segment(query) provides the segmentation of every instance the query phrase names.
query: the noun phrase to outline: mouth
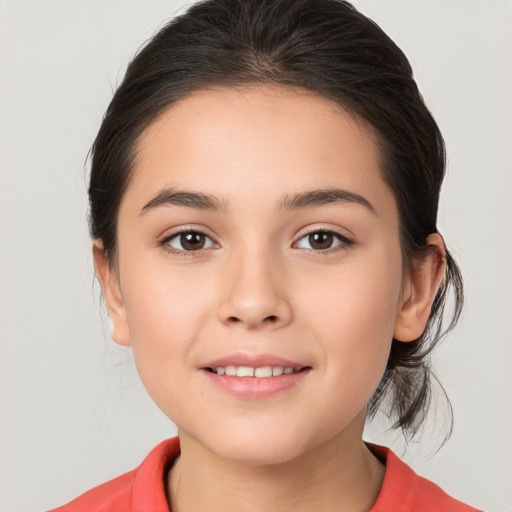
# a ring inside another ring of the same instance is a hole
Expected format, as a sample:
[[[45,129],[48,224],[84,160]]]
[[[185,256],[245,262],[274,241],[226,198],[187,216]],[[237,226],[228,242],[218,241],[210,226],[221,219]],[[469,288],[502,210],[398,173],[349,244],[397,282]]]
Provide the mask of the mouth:
[[[283,375],[292,375],[311,368],[311,367],[276,366],[260,366],[256,367],[248,366],[242,366],[229,365],[225,366],[206,367],[205,370],[216,375],[243,378],[266,378],[279,377]]]
[[[303,383],[309,380],[308,376],[314,368],[269,354],[254,355],[244,354],[233,354],[226,357],[209,362],[204,366],[200,368],[207,379],[214,387],[240,399],[263,399],[268,397],[281,395],[281,393],[292,393]]]

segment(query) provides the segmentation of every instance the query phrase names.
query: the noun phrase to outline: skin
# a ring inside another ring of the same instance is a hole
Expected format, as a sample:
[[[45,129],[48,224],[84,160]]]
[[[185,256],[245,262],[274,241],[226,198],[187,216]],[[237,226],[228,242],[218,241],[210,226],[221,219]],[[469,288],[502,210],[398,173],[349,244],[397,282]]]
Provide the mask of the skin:
[[[431,250],[411,274],[404,274],[399,241],[399,219],[393,194],[381,177],[375,133],[326,99],[290,89],[261,87],[199,91],[167,110],[145,130],[139,142],[135,170],[119,208],[117,257],[111,269],[99,240],[93,246],[97,274],[102,284],[116,342],[133,348],[135,362],[146,389],[163,412],[177,424],[183,451],[171,470],[167,482],[173,512],[201,510],[369,511],[382,485],[384,468],[362,442],[366,405],[383,375],[393,337],[407,342],[421,335],[444,270],[443,241],[436,233],[428,238]],[[299,384],[263,399],[243,399],[212,385],[202,369],[206,363],[233,353],[273,354],[311,367]],[[283,195],[336,187],[357,194],[373,205],[371,209],[357,202],[338,202],[290,210],[278,208]],[[194,191],[216,196],[224,208],[217,211],[165,204],[143,210],[165,188]],[[181,228],[204,232],[204,248],[183,255],[182,239],[164,240]],[[330,229],[351,240],[350,244],[335,236],[329,249],[312,246],[308,233]]]

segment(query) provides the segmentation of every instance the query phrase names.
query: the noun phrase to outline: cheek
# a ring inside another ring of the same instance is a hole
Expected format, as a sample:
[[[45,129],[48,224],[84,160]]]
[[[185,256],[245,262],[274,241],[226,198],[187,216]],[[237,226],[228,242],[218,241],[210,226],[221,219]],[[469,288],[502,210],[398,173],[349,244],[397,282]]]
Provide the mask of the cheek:
[[[210,299],[209,295],[205,287],[201,286],[202,276],[197,272],[192,272],[187,269],[173,269],[169,266],[150,263],[140,268],[140,273],[134,271],[134,277],[123,284],[128,321],[133,344],[162,342],[173,345],[188,338],[185,334],[199,327]]]
[[[307,323],[303,328],[313,330],[322,349],[327,380],[343,395],[344,403],[361,401],[361,397],[370,398],[380,381],[388,359],[397,312],[399,295],[401,287],[401,268],[396,259],[381,257],[371,259],[372,264],[362,258],[358,264],[342,267],[327,280],[316,281],[323,286],[310,287],[308,299],[304,303],[303,316]]]
[[[197,276],[183,272],[173,272],[171,276],[168,272],[155,266],[144,268],[143,279],[127,280],[125,286],[125,305],[135,362],[141,378],[148,391],[158,403],[158,396],[163,390],[161,383],[167,381],[177,381],[179,375],[186,375],[188,356],[204,325],[211,313],[211,299],[197,281]]]

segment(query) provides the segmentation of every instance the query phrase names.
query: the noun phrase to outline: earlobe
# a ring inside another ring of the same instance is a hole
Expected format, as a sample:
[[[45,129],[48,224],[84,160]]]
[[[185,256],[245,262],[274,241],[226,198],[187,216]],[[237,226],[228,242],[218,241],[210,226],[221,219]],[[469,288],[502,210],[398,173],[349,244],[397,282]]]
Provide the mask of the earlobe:
[[[393,336],[396,340],[407,342],[419,338],[423,333],[431,311],[431,307],[445,272],[445,246],[441,235],[434,233],[427,238],[428,251],[425,257],[417,263],[411,274],[404,284]]]
[[[103,244],[101,240],[94,240],[92,249],[95,269],[97,278],[100,282],[104,295],[107,311],[111,321],[111,325],[112,329],[111,334],[113,341],[122,346],[129,346],[131,343],[130,334],[127,321],[125,304],[119,283],[119,278],[109,264]]]

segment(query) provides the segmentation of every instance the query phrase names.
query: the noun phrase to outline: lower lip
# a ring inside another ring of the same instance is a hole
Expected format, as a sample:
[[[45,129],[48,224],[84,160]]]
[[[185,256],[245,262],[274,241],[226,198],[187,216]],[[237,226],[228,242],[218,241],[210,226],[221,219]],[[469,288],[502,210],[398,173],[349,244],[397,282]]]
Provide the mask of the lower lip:
[[[269,397],[277,394],[286,390],[300,385],[309,373],[311,368],[306,368],[296,373],[272,377],[263,378],[249,377],[242,377],[219,375],[206,370],[202,370],[208,379],[215,385],[227,392],[241,398],[252,399],[259,399]]]

